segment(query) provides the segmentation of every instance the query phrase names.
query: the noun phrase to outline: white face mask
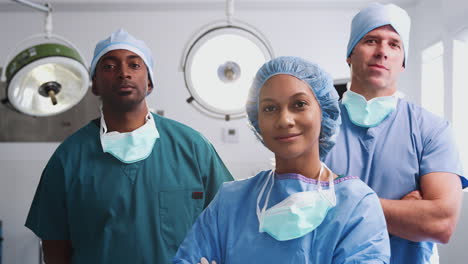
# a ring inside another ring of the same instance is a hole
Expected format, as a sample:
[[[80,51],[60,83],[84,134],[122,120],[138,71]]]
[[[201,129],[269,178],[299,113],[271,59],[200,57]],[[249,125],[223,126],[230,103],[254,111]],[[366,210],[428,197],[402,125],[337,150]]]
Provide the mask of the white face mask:
[[[324,191],[318,179],[318,190],[299,192],[292,195],[267,210],[269,197],[274,183],[274,171],[271,171],[257,199],[257,215],[259,223],[259,232],[266,232],[277,240],[282,241],[289,240],[301,237],[316,229],[324,220],[329,210],[336,205],[336,197],[334,187],[333,177],[330,173],[330,188]],[[271,177],[272,183],[266,197],[264,207],[260,210],[259,205],[261,198]],[[326,165],[322,163],[319,179],[324,169]]]
[[[153,117],[149,111],[146,117],[146,122],[144,125],[133,131],[125,133],[120,133],[115,131],[107,133],[107,127],[105,123],[104,116],[101,109],[101,121],[100,138],[102,146],[104,152],[112,155],[116,158],[125,163],[134,163],[146,159],[151,153],[157,138],[159,138],[159,134]]]

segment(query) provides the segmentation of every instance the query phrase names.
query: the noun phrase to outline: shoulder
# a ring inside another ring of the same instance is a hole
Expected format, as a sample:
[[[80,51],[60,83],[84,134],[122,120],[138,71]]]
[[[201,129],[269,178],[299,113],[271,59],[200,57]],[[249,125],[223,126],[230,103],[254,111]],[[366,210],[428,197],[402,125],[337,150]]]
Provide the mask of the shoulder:
[[[441,117],[434,114],[420,106],[400,98],[399,110],[400,108],[400,115],[408,116],[408,118],[412,121],[416,123],[417,131],[413,125],[413,132],[418,131],[421,133],[422,140],[427,143],[429,141],[442,135],[448,132],[451,133],[450,123],[445,119]]]
[[[400,112],[400,114],[408,115],[409,117],[413,118],[418,121],[421,125],[429,125],[433,126],[437,124],[448,124],[448,121],[443,118],[436,115],[425,109],[421,106],[407,101],[404,99],[400,99],[399,101],[398,108]]]
[[[174,120],[167,118],[163,117],[153,113],[153,116],[155,120],[156,126],[161,137],[161,139],[167,138],[170,139],[175,139],[184,141],[197,142],[208,143],[208,141],[201,133],[186,125]]]
[[[335,180],[336,185],[335,187],[337,198],[342,201],[346,201],[346,203],[351,203],[349,202],[358,203],[363,199],[368,196],[374,196],[377,200],[377,196],[375,193],[367,184],[357,177],[346,176]]]
[[[252,195],[256,196],[260,190],[265,179],[268,175],[269,171],[263,171],[254,176],[247,179],[232,181],[228,182],[224,182],[218,192],[224,201],[229,201],[235,204],[237,200],[244,200],[248,198],[248,196]]]
[[[63,141],[59,146],[54,154],[54,155],[58,153],[62,156],[79,151],[86,149],[101,148],[99,136],[99,127],[94,121],[90,121],[89,123],[75,132]]]

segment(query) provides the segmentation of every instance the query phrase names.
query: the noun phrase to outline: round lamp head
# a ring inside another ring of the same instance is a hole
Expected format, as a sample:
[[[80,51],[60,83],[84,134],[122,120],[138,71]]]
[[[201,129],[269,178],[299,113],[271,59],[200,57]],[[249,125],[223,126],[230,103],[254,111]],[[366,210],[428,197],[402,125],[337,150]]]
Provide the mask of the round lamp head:
[[[272,53],[262,38],[250,31],[241,27],[231,26],[225,26],[208,30],[193,42],[187,55],[184,67],[184,75],[187,87],[193,99],[213,116],[235,116],[242,117],[245,112],[245,103],[247,99],[249,89],[255,76],[256,72],[262,64],[271,59]]]
[[[26,114],[34,116],[48,116],[58,114],[63,112],[78,104],[85,95],[89,87],[89,77],[88,72],[78,52],[72,48],[56,43],[47,43],[31,47],[21,52],[8,64],[6,72],[7,82],[7,94],[9,102],[19,111]]]

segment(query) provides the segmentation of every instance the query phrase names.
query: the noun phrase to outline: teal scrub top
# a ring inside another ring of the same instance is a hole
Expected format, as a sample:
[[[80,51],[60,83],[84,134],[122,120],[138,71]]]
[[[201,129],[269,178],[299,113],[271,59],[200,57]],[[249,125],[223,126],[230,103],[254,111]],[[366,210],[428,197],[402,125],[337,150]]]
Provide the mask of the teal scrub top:
[[[169,263],[197,217],[214,197],[221,183],[233,179],[213,147],[201,134],[182,124],[153,114],[160,137],[156,140],[152,153],[147,159],[131,164],[124,164],[111,155],[103,152],[100,140],[99,123],[94,120],[64,141],[54,153],[43,172],[25,225],[43,240],[70,240],[73,248],[72,263]]]
[[[324,160],[330,169],[337,173],[360,177],[366,183],[375,191],[380,198],[397,200],[409,193],[420,188],[420,180],[423,175],[433,172],[447,172],[459,175],[463,188],[468,187],[468,182],[463,171],[449,123],[418,106],[400,98],[397,107],[385,120],[376,127],[368,128],[359,127],[352,123],[344,106],[340,103],[342,122],[336,144]],[[391,248],[391,264],[428,264],[431,256],[434,244],[428,241],[420,242],[414,242],[394,236],[390,236]]]

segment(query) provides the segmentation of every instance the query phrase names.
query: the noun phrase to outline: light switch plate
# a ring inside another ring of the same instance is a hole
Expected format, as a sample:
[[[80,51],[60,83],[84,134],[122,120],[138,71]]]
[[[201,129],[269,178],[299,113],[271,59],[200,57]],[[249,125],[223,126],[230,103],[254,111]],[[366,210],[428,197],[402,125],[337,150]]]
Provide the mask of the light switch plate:
[[[239,133],[238,129],[234,128],[223,128],[222,135],[223,142],[230,143],[238,143],[239,141]]]

